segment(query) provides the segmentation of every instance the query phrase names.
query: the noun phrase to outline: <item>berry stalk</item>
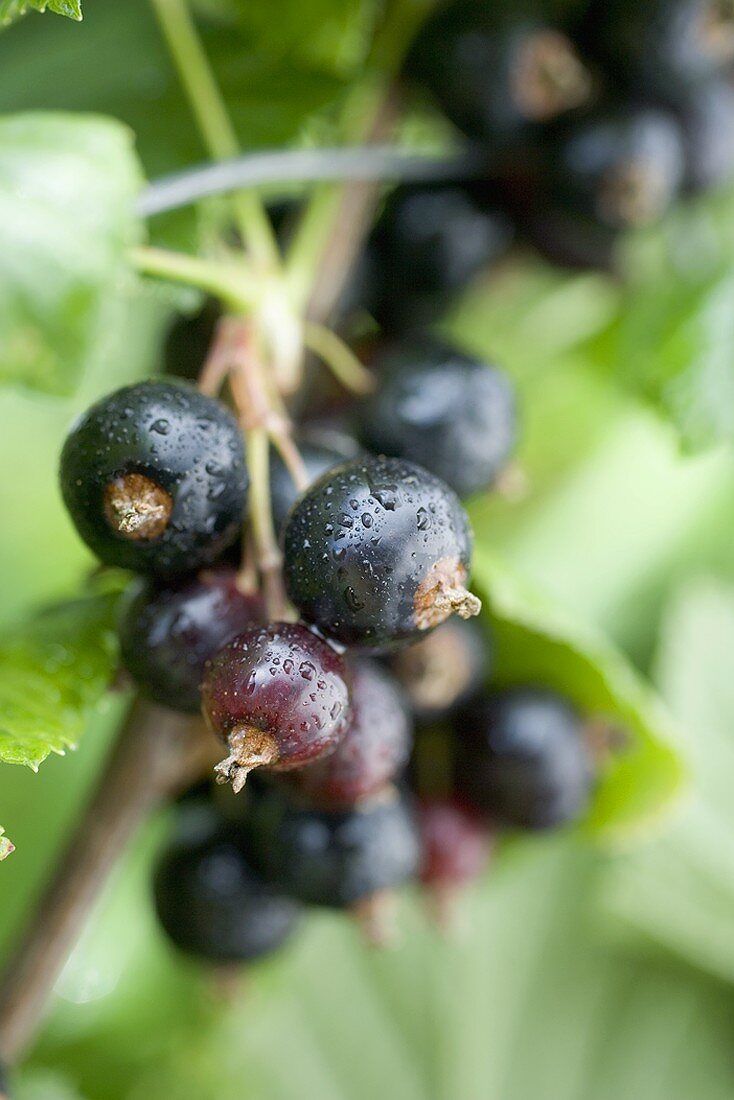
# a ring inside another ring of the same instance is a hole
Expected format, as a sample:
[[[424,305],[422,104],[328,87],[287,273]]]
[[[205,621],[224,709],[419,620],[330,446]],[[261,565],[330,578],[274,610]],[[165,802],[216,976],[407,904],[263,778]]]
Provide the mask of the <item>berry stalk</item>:
[[[10,1064],[17,1060],[31,1042],[55,982],[75,942],[87,916],[120,857],[151,810],[202,774],[207,764],[207,741],[201,737],[201,724],[165,708],[135,702],[118,737],[96,789],[59,862],[22,941],[0,980],[0,1059]]]

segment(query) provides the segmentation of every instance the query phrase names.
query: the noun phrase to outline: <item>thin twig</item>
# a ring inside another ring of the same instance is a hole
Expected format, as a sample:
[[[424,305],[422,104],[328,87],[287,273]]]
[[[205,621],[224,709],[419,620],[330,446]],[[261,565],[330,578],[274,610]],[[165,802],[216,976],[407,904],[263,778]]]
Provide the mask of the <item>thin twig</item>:
[[[375,379],[371,372],[365,368],[349,345],[333,330],[324,325],[311,321],[304,324],[304,341],[309,350],[316,354],[331,371],[336,379],[347,389],[360,396],[368,394],[374,389]]]
[[[208,743],[199,722],[166,709],[137,701],[132,708],[114,746],[96,790],[62,856],[21,943],[0,980],[0,1059],[9,1064],[17,1060],[31,1042],[56,980],[77,939],[90,910],[137,829],[152,809],[204,772]]]

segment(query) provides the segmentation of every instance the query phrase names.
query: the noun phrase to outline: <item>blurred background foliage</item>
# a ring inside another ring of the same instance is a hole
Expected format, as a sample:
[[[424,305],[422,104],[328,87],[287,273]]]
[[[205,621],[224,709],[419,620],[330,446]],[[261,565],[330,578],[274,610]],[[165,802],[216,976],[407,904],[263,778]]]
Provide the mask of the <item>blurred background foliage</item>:
[[[652,773],[677,788],[682,760],[690,772],[689,793],[670,822],[639,845],[600,849],[583,834],[507,843],[481,887],[465,900],[463,935],[447,941],[433,928],[416,898],[404,900],[402,946],[381,955],[364,948],[346,921],[318,915],[287,954],[247,975],[238,990],[173,955],[154,923],[148,888],[149,862],[168,826],[163,813],[124,861],[58,983],[50,1019],[16,1088],[19,1100],[264,1100],[446,1097],[518,1100],[718,1099],[733,1096],[734,873],[730,784],[733,748],[734,550],[731,536],[734,472],[728,441],[734,431],[733,195],[723,194],[678,212],[661,229],[629,241],[626,285],[595,275],[560,274],[534,258],[517,254],[488,280],[479,280],[445,324],[456,340],[501,362],[520,388],[523,425],[521,454],[530,489],[520,503],[484,497],[472,502],[479,584],[489,591],[495,624],[506,623],[508,666],[539,647],[545,678],[594,706],[622,707],[657,760]],[[181,295],[131,279],[121,270],[65,353],[62,388],[37,379],[0,388],[0,574],[4,578],[0,625],[16,639],[19,624],[48,601],[77,592],[92,564],[63,513],[56,485],[57,454],[69,422],[101,392],[158,370],[162,332]],[[5,112],[49,109],[110,115],[131,127],[144,172],[149,178],[205,158],[146,0],[88,0],[83,25],[32,13],[0,34],[0,98]],[[282,0],[277,9],[261,0],[199,0],[207,48],[226,92],[243,148],[329,141],[338,108],[367,55],[377,7],[371,0]],[[90,723],[79,752],[49,759],[38,774],[21,767],[0,768],[0,820],[18,849],[0,869],[0,950],[6,954],[100,765],[126,700],[115,696]],[[93,146],[81,195],[110,186],[111,236],[128,239],[118,215],[138,171],[127,152],[114,173],[114,139],[102,154]],[[216,202],[155,221],[152,239],[194,248],[219,216]],[[583,627],[554,634],[555,613],[537,612],[496,564],[500,559]],[[17,275],[7,260],[14,227],[0,181],[0,286]],[[658,688],[673,721],[662,720],[636,675],[601,638],[610,639]],[[47,255],[30,251],[22,278],[30,289],[50,273]],[[420,110],[405,129],[440,142],[445,132]],[[42,300],[68,334],[70,302]],[[94,286],[96,271],[87,251],[79,271]]]

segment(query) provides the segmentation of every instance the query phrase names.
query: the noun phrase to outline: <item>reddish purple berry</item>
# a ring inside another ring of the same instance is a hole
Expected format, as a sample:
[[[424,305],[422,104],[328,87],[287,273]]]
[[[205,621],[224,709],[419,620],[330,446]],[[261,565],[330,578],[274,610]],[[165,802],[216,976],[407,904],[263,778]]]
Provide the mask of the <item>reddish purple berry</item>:
[[[187,712],[197,712],[201,703],[200,688],[206,662],[230,637],[266,620],[263,598],[256,594],[247,595],[238,588],[236,571],[230,568],[205,571],[181,584],[162,586],[154,580],[139,581],[132,589],[120,619],[119,632],[123,664],[145,694],[159,704]]]
[[[347,729],[351,712],[347,669],[337,651],[302,624],[276,622],[241,633],[224,646],[208,663],[202,688],[203,713],[211,729],[227,744],[231,754],[216,767],[219,782],[230,780],[236,792],[242,789],[249,771],[261,765],[283,770],[299,767],[334,749]]]
[[[477,878],[482,872],[486,864],[490,847],[488,830],[480,815],[456,800],[435,798],[421,802],[418,816],[422,847],[421,880],[429,888],[457,888]]]
[[[346,733],[334,752],[303,768],[289,772],[283,779],[290,789],[304,796],[311,806],[321,809],[345,809],[382,789],[397,776],[407,761],[412,744],[412,725],[401,692],[390,676],[377,665],[367,660],[354,664],[352,671],[352,718]]]

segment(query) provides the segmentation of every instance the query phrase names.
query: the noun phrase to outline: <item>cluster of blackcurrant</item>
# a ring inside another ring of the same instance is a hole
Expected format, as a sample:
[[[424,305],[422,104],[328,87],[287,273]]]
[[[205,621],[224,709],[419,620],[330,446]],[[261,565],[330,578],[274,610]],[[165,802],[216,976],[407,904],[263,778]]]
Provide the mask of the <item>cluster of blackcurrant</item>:
[[[443,5],[425,25],[407,58],[406,84],[431,98],[454,125],[487,154],[482,179],[400,186],[391,194],[368,243],[347,306],[363,306],[386,332],[406,332],[430,322],[472,277],[504,257],[514,240],[530,242],[555,263],[576,267],[614,268],[619,231],[652,223],[680,196],[714,188],[734,177],[734,6],[726,0],[585,0],[575,4],[555,5],[537,0],[457,0]]]
[[[488,486],[506,460],[513,437],[512,392],[500,372],[424,340],[384,362],[377,391],[359,408],[360,437],[309,443],[305,428],[301,449],[310,486],[298,492],[286,465],[275,457],[270,467],[271,499],[283,551],[282,576],[290,604],[275,616],[247,563],[240,569],[231,556],[250,509],[245,429],[222,401],[181,380],[163,378],[122,388],[95,404],[72,426],[61,455],[61,493],[79,533],[103,564],[137,572],[123,599],[118,629],[124,666],[142,693],[160,705],[192,714],[202,710],[208,728],[227,746],[215,777],[239,793],[252,769],[263,769],[238,800],[235,814],[210,785],[207,797],[184,801],[177,834],[158,868],[155,892],[160,921],[179,947],[215,961],[243,961],[271,951],[292,932],[302,903],[353,909],[375,940],[379,937],[388,891],[419,876],[438,893],[479,871],[488,841],[488,821],[536,828],[572,819],[581,809],[592,779],[577,717],[558,699],[529,691],[482,697],[490,649],[483,631],[472,621],[481,603],[467,588],[472,535],[458,494]],[[412,755],[414,733],[439,723],[455,723],[454,759],[445,761],[440,797],[422,783],[419,756]]]

